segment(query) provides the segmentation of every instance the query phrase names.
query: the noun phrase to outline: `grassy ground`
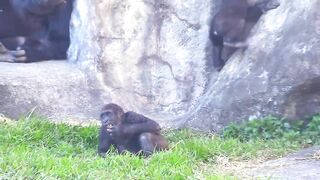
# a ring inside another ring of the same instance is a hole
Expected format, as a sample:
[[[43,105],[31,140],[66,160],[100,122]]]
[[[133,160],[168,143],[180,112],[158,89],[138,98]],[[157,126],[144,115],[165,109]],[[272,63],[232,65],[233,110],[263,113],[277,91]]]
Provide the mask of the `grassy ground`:
[[[150,157],[145,159],[130,154],[120,155],[110,152],[105,159],[96,156],[98,127],[86,127],[70,126],[62,124],[52,124],[42,119],[33,118],[28,120],[22,120],[18,122],[10,122],[0,123],[0,179],[23,179],[27,178],[34,179],[54,179],[58,178],[63,179],[236,179],[237,174],[233,175],[228,174],[221,166],[221,159],[226,159],[230,162],[248,161],[263,159],[275,158],[298,149],[302,146],[302,142],[294,139],[289,140],[281,138],[266,141],[262,140],[246,141],[240,141],[239,138],[230,138],[226,139],[216,136],[205,135],[185,130],[166,132],[166,136],[170,143],[171,148],[169,151],[157,153]]]

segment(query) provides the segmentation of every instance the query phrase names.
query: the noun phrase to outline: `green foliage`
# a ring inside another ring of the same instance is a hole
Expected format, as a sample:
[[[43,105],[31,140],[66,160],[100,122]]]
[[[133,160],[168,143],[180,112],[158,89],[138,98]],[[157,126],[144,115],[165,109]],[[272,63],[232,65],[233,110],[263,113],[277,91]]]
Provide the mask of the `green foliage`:
[[[71,144],[76,148],[83,148],[81,147],[90,148],[95,148],[96,146],[98,130],[96,127],[88,127],[84,128],[79,126],[71,126],[63,124],[56,125],[37,117],[33,117],[28,120],[23,120],[23,119],[16,123],[12,124],[7,124],[5,128],[0,128],[0,138],[1,142],[5,142],[9,144],[17,144],[19,145],[24,144],[28,146],[42,146],[50,148],[54,148],[58,146],[62,142],[66,143]]]
[[[219,157],[228,157],[228,159],[251,159],[265,157],[276,157],[300,148],[301,145],[297,142],[286,143],[280,139],[276,139],[271,141],[263,141],[241,142],[238,138],[223,139],[218,136],[208,135],[198,133],[188,130],[170,131],[165,134],[170,143],[170,150],[163,152],[156,153],[149,158],[142,158],[130,154],[118,155],[112,150],[105,159],[97,156],[97,145],[98,127],[87,127],[71,126],[63,124],[53,124],[41,118],[32,118],[28,120],[23,119],[18,122],[0,123],[0,179],[114,179],[195,179],[199,176],[203,179],[236,179],[224,175],[211,169],[207,172],[199,168],[200,164],[216,164],[215,160]]]
[[[236,179],[213,171],[205,172],[198,167],[204,164],[215,165],[217,157],[227,157],[231,160],[245,160],[257,158],[266,158],[277,157],[297,149],[305,145],[304,143],[319,143],[320,131],[320,114],[312,118],[309,123],[303,126],[302,122],[288,122],[282,119],[269,117],[259,120],[253,120],[240,125],[230,124],[223,132],[223,137],[212,135],[207,135],[189,130],[172,131],[164,133],[170,143],[170,150],[157,153],[150,157],[145,159],[131,154],[117,155],[114,150],[109,153],[105,159],[96,155],[97,145],[98,127],[93,126],[89,127],[71,126],[63,124],[53,124],[41,118],[32,118],[28,120],[23,119],[17,122],[0,123],[0,179],[23,179],[27,178],[34,179],[113,179],[194,179],[199,176],[203,179]]]
[[[280,139],[291,142],[291,141],[295,141],[299,140],[304,142],[301,143],[315,144],[320,142],[319,138],[320,136],[320,115],[315,115],[317,116],[313,116],[306,126],[304,125],[302,121],[292,121],[290,122],[283,119],[276,118],[271,116],[261,119],[252,120],[242,124],[238,125],[233,123],[228,126],[224,129],[222,133],[222,137],[227,138],[234,138],[238,139],[243,142],[261,139],[263,140]]]
[[[288,122],[284,120],[269,116],[269,117],[264,118],[259,120],[252,120],[247,122],[240,125],[232,124],[231,125],[226,127],[223,132],[223,137],[228,138],[237,138],[241,140],[242,141],[246,141],[260,139],[267,140],[274,139],[278,138],[293,139],[299,136],[300,134],[300,129],[302,126],[302,121],[297,121],[293,123]]]
[[[307,142],[311,144],[320,143],[320,116],[319,114],[317,115],[312,117],[311,121],[308,123],[305,129],[302,134],[307,140]]]

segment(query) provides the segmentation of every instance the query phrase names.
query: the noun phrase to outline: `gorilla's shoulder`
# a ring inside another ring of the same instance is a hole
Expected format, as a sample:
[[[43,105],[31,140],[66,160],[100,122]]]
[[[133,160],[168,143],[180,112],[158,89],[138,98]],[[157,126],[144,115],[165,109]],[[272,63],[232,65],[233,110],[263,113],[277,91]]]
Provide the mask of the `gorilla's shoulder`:
[[[132,123],[143,122],[147,120],[152,120],[148,118],[143,115],[132,111],[129,111],[124,114],[124,118],[125,122],[130,123]]]

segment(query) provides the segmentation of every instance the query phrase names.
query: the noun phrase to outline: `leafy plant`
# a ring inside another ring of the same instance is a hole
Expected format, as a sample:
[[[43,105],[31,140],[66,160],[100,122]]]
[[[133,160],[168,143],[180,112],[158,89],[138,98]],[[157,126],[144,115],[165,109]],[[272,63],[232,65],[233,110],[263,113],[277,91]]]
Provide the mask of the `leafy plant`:
[[[238,138],[242,141],[247,141],[259,139],[267,140],[279,138],[284,138],[291,139],[296,137],[300,135],[300,130],[302,126],[302,121],[290,122],[275,117],[269,116],[262,119],[257,119],[249,121],[243,124],[238,125],[233,123],[225,128],[222,134],[226,138]]]
[[[312,144],[316,143],[320,143],[320,114],[317,115],[312,117],[311,121],[307,124],[305,129],[302,134],[306,138],[308,143]]]

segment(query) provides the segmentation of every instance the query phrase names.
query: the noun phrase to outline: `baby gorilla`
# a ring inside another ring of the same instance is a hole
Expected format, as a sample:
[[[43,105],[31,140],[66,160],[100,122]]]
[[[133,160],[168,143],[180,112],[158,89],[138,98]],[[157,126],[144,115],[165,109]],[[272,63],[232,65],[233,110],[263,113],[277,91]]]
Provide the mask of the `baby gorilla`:
[[[103,107],[100,115],[101,125],[99,137],[99,144],[98,151],[99,155],[105,157],[106,152],[107,152],[112,144],[115,147],[119,153],[126,151],[133,153],[141,153],[146,156],[150,155],[156,150],[164,150],[168,148],[168,144],[164,137],[160,133],[161,128],[158,123],[142,115],[138,114],[134,112],[128,112],[124,113],[123,109],[118,105],[110,103]]]

